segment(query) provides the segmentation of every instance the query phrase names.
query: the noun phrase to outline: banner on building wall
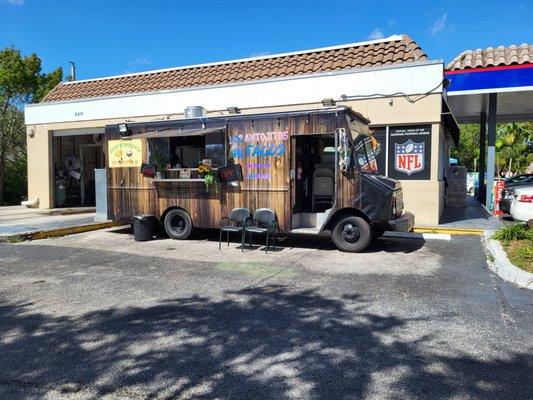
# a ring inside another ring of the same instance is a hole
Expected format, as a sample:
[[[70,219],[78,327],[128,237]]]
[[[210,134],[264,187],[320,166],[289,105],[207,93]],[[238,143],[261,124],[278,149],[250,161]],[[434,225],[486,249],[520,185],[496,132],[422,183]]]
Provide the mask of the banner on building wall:
[[[421,125],[419,126],[412,126],[390,127],[389,132],[388,161],[388,176],[395,179],[406,180],[430,180],[431,165],[431,125]]]
[[[110,140],[108,143],[108,148],[109,168],[115,168],[138,167],[142,165],[143,152],[142,151],[142,139],[132,139],[130,140]]]

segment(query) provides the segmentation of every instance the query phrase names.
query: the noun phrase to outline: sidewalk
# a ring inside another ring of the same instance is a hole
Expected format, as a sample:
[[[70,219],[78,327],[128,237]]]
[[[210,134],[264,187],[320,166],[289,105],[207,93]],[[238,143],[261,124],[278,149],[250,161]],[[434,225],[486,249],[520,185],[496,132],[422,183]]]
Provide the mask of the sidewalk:
[[[40,233],[47,232],[53,232],[65,230],[68,234],[71,231],[84,231],[92,229],[97,229],[101,227],[110,226],[109,222],[102,223],[94,221],[95,212],[93,208],[48,209],[39,209],[27,208],[23,206],[8,206],[6,207],[0,207],[0,241],[15,236],[32,237]]]
[[[416,226],[414,231],[448,231],[467,232],[475,234],[482,234],[486,230],[498,230],[504,226],[501,220],[491,214],[481,205],[476,198],[468,196],[467,201],[467,205],[465,208],[455,207],[446,207],[444,210],[438,225],[432,225]]]

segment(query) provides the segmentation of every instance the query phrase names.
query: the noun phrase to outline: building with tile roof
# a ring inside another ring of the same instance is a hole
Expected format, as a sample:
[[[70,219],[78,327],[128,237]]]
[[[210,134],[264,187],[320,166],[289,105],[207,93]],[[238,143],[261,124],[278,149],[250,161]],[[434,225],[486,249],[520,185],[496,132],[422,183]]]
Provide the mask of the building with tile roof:
[[[209,86],[235,84],[253,81],[298,76],[309,74],[326,73],[364,68],[373,68],[427,60],[427,56],[408,35],[397,35],[386,41],[376,41],[323,48],[290,53],[203,64],[95,79],[60,83],[44,98],[43,102],[65,101],[90,98],[182,89]]]
[[[60,83],[38,104],[27,106],[25,114],[28,131],[28,186],[30,199],[39,199],[39,207],[48,208],[57,205],[54,190],[57,174],[63,169],[65,156],[86,151],[94,136],[104,132],[106,126],[111,124],[185,119],[184,110],[187,106],[202,106],[205,110],[204,117],[230,115],[233,109],[245,114],[324,108],[326,104],[345,105],[368,118],[384,150],[380,167],[382,174],[401,179],[406,207],[415,213],[419,224],[437,224],[444,206],[444,179],[450,146],[458,139],[458,129],[443,97],[444,66],[442,60],[431,60],[416,42],[407,35],[393,35],[388,38],[288,53],[164,69],[139,73]],[[429,150],[423,173],[404,174],[394,169],[394,151],[393,142],[400,132],[413,132],[420,128],[427,133],[422,139]],[[83,170],[90,172],[96,166],[104,166],[106,148],[90,156],[94,163]],[[89,172],[83,183],[94,180]]]

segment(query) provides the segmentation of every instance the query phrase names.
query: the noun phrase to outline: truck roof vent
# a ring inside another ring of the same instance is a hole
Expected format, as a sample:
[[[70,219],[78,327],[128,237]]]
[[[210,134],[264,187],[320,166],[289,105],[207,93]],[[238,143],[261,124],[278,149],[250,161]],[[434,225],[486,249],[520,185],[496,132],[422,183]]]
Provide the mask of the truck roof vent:
[[[201,106],[189,106],[187,107],[186,107],[184,112],[185,116],[186,119],[193,118],[200,118],[205,117],[206,113],[205,109]]]

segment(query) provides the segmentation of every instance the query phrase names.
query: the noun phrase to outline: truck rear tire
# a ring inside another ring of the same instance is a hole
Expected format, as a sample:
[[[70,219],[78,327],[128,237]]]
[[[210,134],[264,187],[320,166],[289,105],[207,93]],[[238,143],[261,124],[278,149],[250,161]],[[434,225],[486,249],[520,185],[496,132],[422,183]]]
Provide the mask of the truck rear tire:
[[[346,216],[337,222],[332,232],[332,239],[337,248],[342,251],[349,252],[360,252],[366,249],[370,244],[372,240],[372,231],[370,226],[363,218],[355,216]]]
[[[170,238],[175,239],[183,240],[189,238],[191,234],[193,226],[192,225],[192,221],[189,214],[185,211],[181,209],[171,209],[166,215],[164,221],[164,227],[167,234]]]

